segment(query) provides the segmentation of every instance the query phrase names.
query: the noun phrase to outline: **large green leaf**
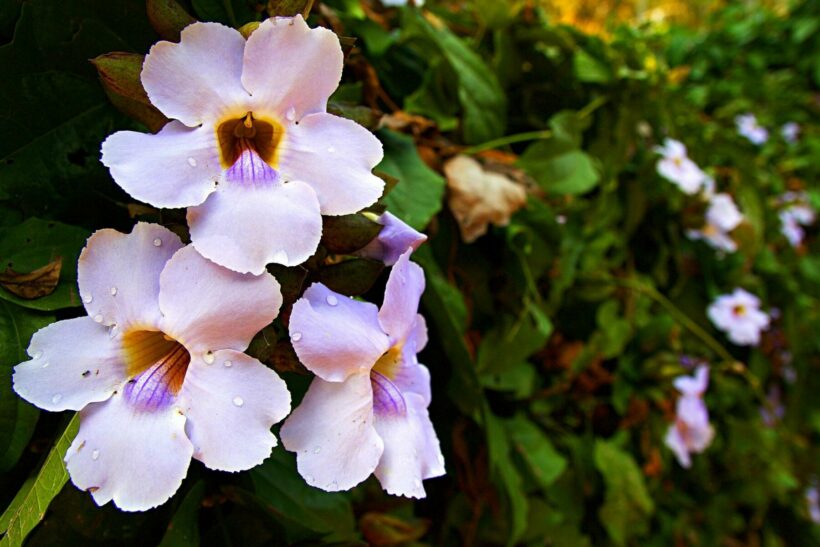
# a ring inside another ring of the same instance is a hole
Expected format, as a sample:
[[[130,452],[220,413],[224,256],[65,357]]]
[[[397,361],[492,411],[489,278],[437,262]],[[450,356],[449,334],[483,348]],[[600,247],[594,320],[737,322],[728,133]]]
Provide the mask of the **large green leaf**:
[[[51,310],[82,305],[77,290],[77,260],[89,234],[88,230],[52,221],[31,218],[16,226],[0,229],[0,269],[10,268],[19,273],[26,273],[42,267],[59,258],[63,259],[59,282],[55,290],[49,295],[31,300],[23,299],[0,287],[0,299],[4,299],[25,307],[41,310]]]
[[[445,182],[443,177],[428,167],[419,156],[412,137],[388,130],[383,130],[377,133],[384,146],[384,160],[375,168],[399,179],[399,184],[386,196],[385,201],[390,211],[417,230],[423,230],[430,220],[441,208]]]
[[[440,55],[449,65],[457,79],[457,96],[462,109],[463,136],[466,143],[475,144],[487,141],[498,137],[503,133],[506,123],[506,101],[504,93],[495,75],[477,53],[445,26],[439,24],[434,26],[424,18],[418,10],[407,9],[404,13],[404,30],[402,38],[416,44],[428,54]],[[434,62],[432,70],[440,70],[439,66]],[[420,98],[415,98],[416,104],[421,103]]]
[[[33,432],[38,416],[37,409],[17,396],[12,390],[12,368],[27,359],[26,349],[33,333],[52,322],[54,317],[22,308],[11,303],[0,300],[0,470],[6,470],[16,463]]]
[[[68,475],[64,462],[65,455],[79,428],[79,415],[75,414],[55,443],[39,471],[33,479],[26,482],[0,518],[0,533],[5,533],[0,542],[0,547],[17,547],[22,545],[25,538],[43,518],[49,505],[68,480]]]
[[[646,533],[648,526],[648,520],[654,511],[654,503],[648,492],[640,469],[630,454],[619,448],[612,442],[598,440],[595,444],[594,453],[595,465],[604,477],[606,488],[604,503],[599,512],[599,518],[615,544],[624,545],[632,538]]]
[[[528,469],[541,488],[546,490],[563,472],[568,464],[566,458],[556,450],[548,437],[537,425],[522,415],[507,421],[507,428],[514,448],[527,465]]]
[[[344,493],[330,493],[309,486],[298,473],[293,456],[279,448],[264,463],[250,471],[250,477],[259,500],[263,501],[268,511],[276,515],[279,523],[284,529],[289,541],[293,542],[302,540],[323,538],[328,541],[337,541],[350,540],[356,538],[354,517],[349,497]]]
[[[200,538],[198,521],[199,513],[205,490],[205,483],[200,480],[187,492],[170,522],[159,546],[160,547],[196,547],[200,545]]]

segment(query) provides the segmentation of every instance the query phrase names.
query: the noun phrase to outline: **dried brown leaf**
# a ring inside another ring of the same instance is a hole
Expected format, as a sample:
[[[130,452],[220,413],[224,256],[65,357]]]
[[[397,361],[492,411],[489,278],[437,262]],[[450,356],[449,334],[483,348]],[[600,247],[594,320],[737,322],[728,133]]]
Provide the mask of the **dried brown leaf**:
[[[24,299],[31,300],[43,297],[52,293],[58,285],[62,264],[62,258],[58,257],[47,265],[28,273],[19,273],[8,267],[5,272],[0,273],[0,286],[17,296]]]

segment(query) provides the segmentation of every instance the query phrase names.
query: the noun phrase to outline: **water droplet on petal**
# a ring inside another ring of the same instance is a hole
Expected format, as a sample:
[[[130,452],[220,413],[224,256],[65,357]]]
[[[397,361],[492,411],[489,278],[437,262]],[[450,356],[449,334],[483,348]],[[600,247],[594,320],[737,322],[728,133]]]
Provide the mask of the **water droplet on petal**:
[[[203,355],[203,359],[206,364],[213,364],[215,360],[215,356],[213,352],[209,350]]]
[[[197,163],[196,159],[192,157],[189,157],[187,160],[188,164],[192,167],[196,167]]]
[[[305,478],[306,482],[311,483],[315,482],[314,481],[314,477],[311,475],[306,475]]]
[[[111,287],[110,292],[111,295],[115,297],[118,292],[118,291],[117,287]]]
[[[233,366],[233,365],[232,361],[228,360],[227,360],[223,363],[226,368],[229,368]]]
[[[418,479],[417,478],[414,482],[414,484],[416,488],[420,488],[422,485],[421,481]]]
[[[50,364],[49,362],[45,362],[42,366],[42,368],[47,368]]]
[[[98,460],[100,453],[98,449],[96,449],[92,451],[91,457],[94,461]]]
[[[58,394],[60,393],[53,395],[52,399],[51,399],[53,404],[57,404],[62,398],[62,394]]]
[[[296,111],[294,107],[290,107],[286,112],[285,116],[288,121],[295,121],[296,117]]]
[[[87,295],[83,300],[86,304],[90,304],[93,300],[93,296],[91,295]]]
[[[292,341],[297,342],[302,339],[302,334],[299,332],[293,332],[291,336]]]
[[[271,259],[271,262],[286,265],[289,259],[288,255],[285,251],[282,250],[275,252]]]
[[[332,146],[331,146],[327,148],[327,152],[333,154],[331,153],[335,153],[335,148]]]
[[[160,247],[162,244],[162,240],[159,238],[155,238],[153,241],[153,245],[156,247]]]
[[[233,398],[233,404],[238,407],[239,407],[243,406],[244,402],[244,401],[241,397],[237,396]]]
[[[333,295],[327,295],[326,300],[327,304],[331,306],[336,306],[338,303],[338,299]]]
[[[33,356],[34,359],[38,359],[43,356],[43,352],[42,350],[38,350]]]
[[[94,316],[93,320],[98,323],[101,323],[103,320],[103,316],[100,314],[98,314]]]
[[[321,447],[318,446],[314,448],[313,451],[314,454],[319,454],[321,451]]]

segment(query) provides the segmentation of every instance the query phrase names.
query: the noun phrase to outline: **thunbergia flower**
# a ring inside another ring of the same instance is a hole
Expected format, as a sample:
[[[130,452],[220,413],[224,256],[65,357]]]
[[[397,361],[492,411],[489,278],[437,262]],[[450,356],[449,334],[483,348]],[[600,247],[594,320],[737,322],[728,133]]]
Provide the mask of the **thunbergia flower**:
[[[663,146],[655,147],[654,151],[662,156],[657,165],[657,172],[663,177],[676,185],[683,192],[690,195],[697,193],[702,187],[706,181],[707,176],[687,155],[687,150],[684,144],[671,138],[666,138]]]
[[[415,250],[427,239],[426,235],[417,231],[389,212],[385,212],[375,220],[383,226],[377,237],[362,249],[356,252],[356,255],[381,261],[388,266],[392,266],[406,250],[411,249]]]
[[[755,115],[750,113],[740,115],[736,116],[735,123],[739,134],[747,139],[754,144],[761,145],[768,141],[769,135],[768,130],[761,126],[759,124]]]
[[[691,453],[702,453],[711,443],[714,436],[714,430],[709,421],[708,411],[702,397],[708,386],[709,371],[707,366],[700,366],[696,369],[694,377],[686,376],[677,377],[673,384],[681,394],[676,405],[676,420],[670,427],[665,438],[666,445],[673,451],[681,466],[688,469],[691,465]]]
[[[786,122],[781,128],[781,134],[785,141],[789,143],[793,143],[797,141],[799,137],[800,131],[800,125],[795,122]]]
[[[719,193],[710,196],[705,218],[705,226],[699,230],[688,230],[687,235],[692,239],[703,239],[716,249],[721,251],[732,252],[737,251],[737,244],[728,234],[743,221],[743,217],[730,195],[723,193]]]
[[[90,492],[100,506],[111,500],[124,511],[146,510],[165,502],[179,488],[193,456],[211,469],[230,471],[245,470],[263,462],[277,442],[269,429],[290,411],[290,393],[276,373],[243,352],[254,335],[276,317],[282,301],[279,284],[269,273],[258,276],[237,273],[210,262],[168,230],[158,225],[139,223],[128,235],[107,228],[91,235],[78,263],[79,288],[88,316],[55,322],[34,334],[27,352],[32,358],[14,368],[14,389],[26,400],[48,411],[80,410],[80,428],[64,459],[74,485]]]
[[[802,226],[809,226],[814,223],[816,217],[814,211],[808,204],[808,199],[805,193],[801,192],[788,192],[781,197],[779,201],[785,205],[778,213],[781,224],[781,231],[793,247],[799,246],[802,242],[805,236],[805,232]]]
[[[273,262],[290,266],[302,263],[314,253],[321,237],[321,215],[351,214],[377,201],[385,184],[370,171],[384,156],[377,137],[355,122],[326,113],[326,102],[341,80],[343,56],[338,37],[328,29],[308,27],[302,17],[266,19],[246,40],[238,31],[216,23],[194,23],[182,30],[180,43],[158,42],[145,58],[141,79],[151,103],[172,120],[157,135],[126,131],[115,133],[102,144],[102,159],[117,183],[135,198],[158,207],[186,207],[192,243],[203,256],[238,272],[262,273],[267,263]]]
[[[370,303],[354,300],[332,291],[320,283],[314,283],[294,305],[289,326],[293,346],[301,362],[316,375],[302,401],[282,426],[280,433],[284,447],[296,453],[299,472],[309,484],[327,491],[348,490],[374,473],[387,493],[417,498],[425,497],[422,480],[445,474],[443,457],[427,409],[431,400],[429,370],[417,361],[417,354],[427,342],[426,324],[416,310],[425,284],[422,269],[408,260],[412,250],[407,250],[394,265],[388,280],[381,309]]]
[[[708,308],[707,314],[710,319],[718,328],[726,333],[730,341],[738,345],[747,345],[756,346],[760,341],[760,333],[769,327],[770,319],[766,313],[760,310],[760,300],[754,295],[740,288],[736,288],[732,293],[719,296]]]

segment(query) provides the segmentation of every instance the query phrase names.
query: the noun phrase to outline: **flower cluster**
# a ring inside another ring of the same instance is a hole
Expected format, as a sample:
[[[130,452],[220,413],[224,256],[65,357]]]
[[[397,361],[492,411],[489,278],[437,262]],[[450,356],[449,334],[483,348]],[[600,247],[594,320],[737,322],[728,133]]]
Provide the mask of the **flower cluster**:
[[[707,366],[702,365],[697,368],[693,377],[687,376],[682,376],[675,379],[674,385],[681,395],[678,399],[676,406],[676,415],[674,423],[669,427],[665,440],[666,445],[673,451],[681,466],[687,468],[691,467],[691,454],[703,452],[711,443],[714,436],[714,430],[709,421],[709,414],[703,399],[703,395],[707,389],[709,378],[709,370]]]
[[[805,234],[803,227],[812,225],[815,220],[815,212],[809,205],[807,195],[803,192],[788,192],[778,199],[783,206],[778,215],[781,222],[781,231],[793,247],[797,247],[801,245]]]
[[[241,471],[263,462],[277,442],[270,428],[291,413],[291,397],[285,382],[272,370],[245,352],[254,336],[278,316],[283,300],[278,281],[265,269],[267,264],[299,265],[313,255],[319,246],[323,216],[355,213],[377,201],[385,184],[370,171],[382,158],[382,146],[375,136],[354,122],[326,113],[326,102],[340,81],[343,61],[339,40],[329,29],[309,28],[301,16],[266,20],[246,39],[237,31],[216,23],[193,23],[182,32],[180,43],[159,42],[148,53],[140,79],[152,103],[171,120],[155,135],[121,130],[102,144],[102,158],[116,182],[135,198],[158,207],[186,207],[191,239],[189,246],[162,225],[138,223],[129,235],[105,228],[91,235],[78,263],[78,286],[88,316],[56,322],[34,334],[28,352],[31,359],[15,367],[14,388],[21,397],[48,411],[79,410],[80,428],[64,459],[72,481],[101,504],[112,501],[123,510],[145,510],[165,502],[179,487],[193,458],[216,470]],[[299,471],[308,483],[329,491],[349,489],[374,473],[388,493],[423,498],[422,480],[444,474],[444,462],[427,409],[430,403],[430,374],[416,357],[428,339],[424,319],[417,313],[425,276],[409,255],[427,238],[387,212],[377,219],[383,231],[358,254],[392,265],[381,310],[314,283],[293,306],[289,324],[291,342],[304,365],[316,375],[307,394],[280,431],[285,448],[297,453]]]

